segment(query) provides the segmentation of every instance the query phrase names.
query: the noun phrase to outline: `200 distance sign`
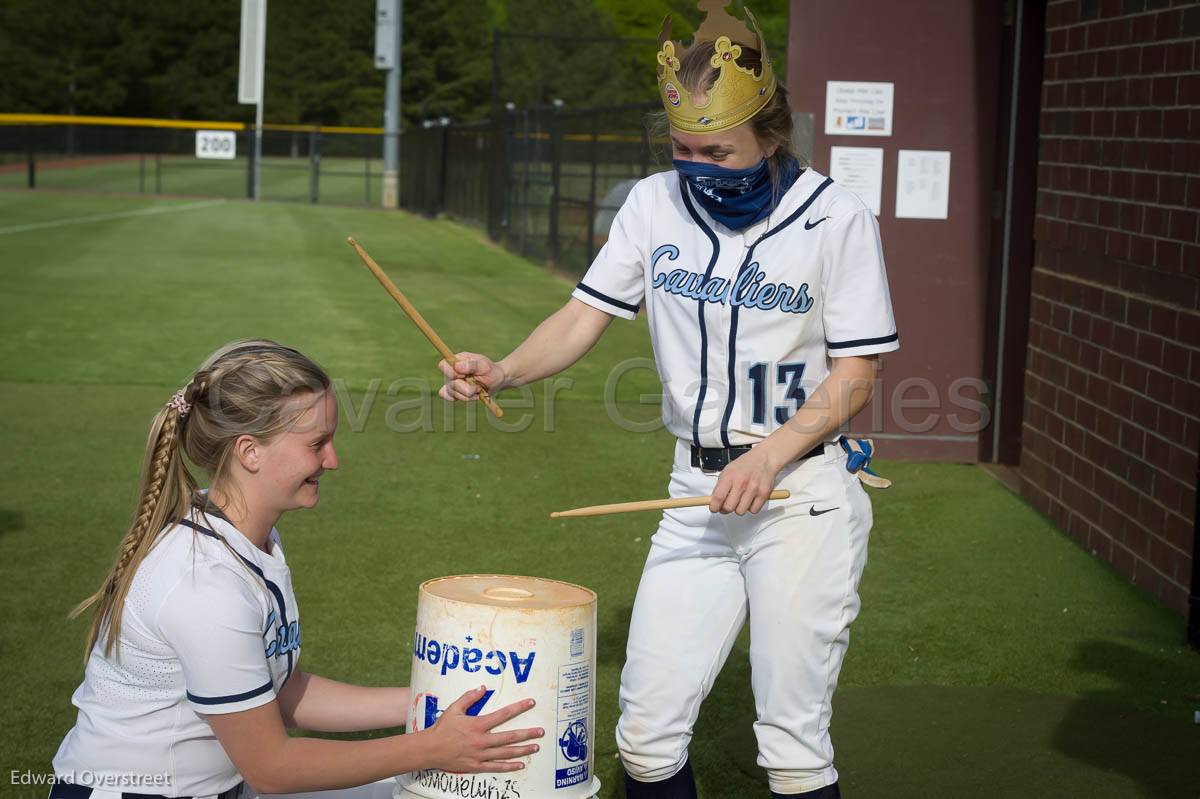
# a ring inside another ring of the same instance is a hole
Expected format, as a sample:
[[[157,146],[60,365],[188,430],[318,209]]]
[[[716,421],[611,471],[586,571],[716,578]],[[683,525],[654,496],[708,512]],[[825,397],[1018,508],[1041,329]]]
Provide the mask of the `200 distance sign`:
[[[236,155],[236,136],[234,131],[196,130],[195,152],[196,158],[232,160]]]

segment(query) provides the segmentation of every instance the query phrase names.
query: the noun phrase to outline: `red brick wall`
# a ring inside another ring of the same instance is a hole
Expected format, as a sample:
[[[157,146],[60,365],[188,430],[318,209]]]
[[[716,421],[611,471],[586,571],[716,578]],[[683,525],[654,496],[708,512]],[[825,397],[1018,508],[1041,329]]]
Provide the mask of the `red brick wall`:
[[[1023,495],[1077,540],[1171,607],[1184,611],[1190,577],[1200,425],[1200,242],[1200,3],[1159,0],[1059,0],[1047,6],[1035,241],[1021,465]]]

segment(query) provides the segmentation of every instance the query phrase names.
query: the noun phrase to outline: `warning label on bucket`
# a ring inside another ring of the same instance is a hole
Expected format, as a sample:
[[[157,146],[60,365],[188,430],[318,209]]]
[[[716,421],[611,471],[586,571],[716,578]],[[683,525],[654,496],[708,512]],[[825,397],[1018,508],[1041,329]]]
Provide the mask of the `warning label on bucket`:
[[[557,740],[555,788],[564,788],[589,780],[588,758],[590,739],[588,727],[588,713],[590,701],[590,663],[582,662],[559,667],[557,719]]]
[[[585,640],[583,628],[576,628],[572,630],[570,640],[570,657],[582,657],[584,654],[584,642]]]

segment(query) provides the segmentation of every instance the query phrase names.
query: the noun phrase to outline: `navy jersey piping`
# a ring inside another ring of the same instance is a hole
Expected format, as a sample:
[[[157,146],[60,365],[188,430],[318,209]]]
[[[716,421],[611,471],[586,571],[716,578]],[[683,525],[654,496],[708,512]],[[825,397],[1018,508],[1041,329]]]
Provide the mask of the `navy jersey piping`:
[[[287,617],[286,604],[281,590],[277,584],[267,578],[260,567],[239,553],[234,551],[241,561],[262,580],[275,599],[279,606],[280,614],[280,624],[286,628],[289,624]],[[194,522],[186,518],[178,519],[178,523],[209,537],[220,540],[222,539],[215,531]],[[293,653],[291,649],[287,653],[287,672],[281,686],[285,685],[293,670]]]
[[[870,338],[851,340],[839,342],[826,342],[827,349],[839,349],[884,344],[894,342],[898,340],[898,333],[894,333],[889,335],[875,338]]]
[[[700,333],[700,381],[693,421],[693,445],[700,447],[699,427],[703,404],[707,390],[707,335],[704,311],[705,303],[699,301],[697,310]],[[719,256],[720,246],[716,235],[697,213],[692,203],[686,184],[680,180],[681,193],[685,207],[694,221],[699,225],[711,242],[713,251],[705,273],[705,281],[710,278]]]
[[[623,302],[602,293],[586,285],[581,280],[575,287],[596,298],[613,306],[630,312],[635,314],[638,313],[640,306]]]
[[[187,698],[192,702],[205,705],[212,705],[223,704],[241,701],[261,695],[270,691],[273,687],[273,682],[269,680],[266,684],[255,689],[238,694],[218,697],[203,697],[193,694],[189,691],[185,691]]]
[[[739,306],[732,305],[728,347],[728,394],[720,431],[722,444],[727,447],[731,446],[728,429],[736,397],[736,344]],[[799,219],[826,188],[834,182],[828,176],[813,192],[796,211],[787,217],[776,227],[763,233],[750,247],[737,274],[738,279],[753,260],[755,250],[759,244],[787,227]]]

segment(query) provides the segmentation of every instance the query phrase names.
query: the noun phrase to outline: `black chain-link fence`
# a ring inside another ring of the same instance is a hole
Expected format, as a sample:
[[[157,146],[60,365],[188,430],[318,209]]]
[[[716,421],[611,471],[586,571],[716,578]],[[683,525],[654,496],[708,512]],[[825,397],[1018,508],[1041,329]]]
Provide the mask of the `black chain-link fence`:
[[[237,198],[252,195],[253,130],[241,129],[230,130],[235,139],[232,159],[197,158],[197,136],[207,129],[190,127],[159,127],[148,125],[44,123],[0,125],[0,188],[37,188],[124,193],[161,194]],[[381,194],[382,168],[382,134],[339,131],[303,126],[276,126],[263,129],[260,190],[263,199],[352,204],[378,204]]]
[[[647,126],[647,115],[654,106],[637,104],[602,108],[568,109],[551,106],[505,112],[497,122],[430,127],[406,132],[402,148],[402,206],[430,216],[440,214],[486,226],[491,237],[524,256],[580,274],[605,241],[614,215],[637,179],[670,166],[667,156],[656,153]]]

